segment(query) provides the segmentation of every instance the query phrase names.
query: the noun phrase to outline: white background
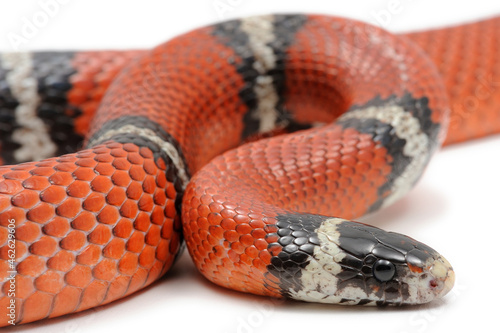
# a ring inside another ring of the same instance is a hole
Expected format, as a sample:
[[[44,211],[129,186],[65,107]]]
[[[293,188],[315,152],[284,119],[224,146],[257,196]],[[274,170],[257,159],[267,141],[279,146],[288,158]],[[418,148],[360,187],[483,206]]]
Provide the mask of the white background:
[[[180,330],[196,332],[336,332],[355,331],[375,333],[408,332],[498,331],[497,319],[500,295],[498,252],[499,240],[500,136],[447,147],[437,154],[420,183],[408,196],[394,205],[364,220],[383,228],[408,234],[434,247],[450,260],[456,270],[457,286],[445,299],[425,306],[383,309],[319,305],[293,302],[273,302],[269,299],[232,292],[210,284],[197,273],[187,253],[164,278],[145,290],[123,300],[78,314],[17,327],[12,331],[43,332],[147,332],[154,330],[169,332]],[[274,12],[310,12],[346,16],[380,25],[392,31],[406,31],[453,24],[500,14],[500,1],[399,0],[399,12],[380,19],[380,13],[390,7],[390,0],[327,1],[313,0],[291,1],[261,0],[137,1],[67,0],[47,22],[21,46],[25,49],[81,49],[140,48],[151,47],[184,31],[227,18]],[[24,20],[31,20],[43,9],[38,1],[5,1],[0,2],[0,52],[13,50],[8,34],[20,34]],[[215,5],[226,4],[226,10],[217,11]]]

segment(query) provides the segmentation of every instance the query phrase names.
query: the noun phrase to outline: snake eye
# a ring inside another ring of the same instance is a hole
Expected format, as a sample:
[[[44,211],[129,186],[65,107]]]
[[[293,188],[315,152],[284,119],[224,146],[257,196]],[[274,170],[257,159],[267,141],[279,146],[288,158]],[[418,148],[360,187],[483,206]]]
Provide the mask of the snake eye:
[[[390,280],[394,277],[396,269],[395,268],[394,264],[387,260],[381,259],[374,264],[373,269],[373,274],[378,281],[382,282],[386,282]]]

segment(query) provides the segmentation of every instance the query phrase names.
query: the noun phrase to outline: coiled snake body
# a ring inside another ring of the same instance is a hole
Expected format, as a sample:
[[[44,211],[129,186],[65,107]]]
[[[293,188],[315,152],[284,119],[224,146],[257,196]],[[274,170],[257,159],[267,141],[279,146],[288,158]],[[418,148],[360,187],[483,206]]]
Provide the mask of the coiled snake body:
[[[486,95],[470,109],[463,96],[472,96],[478,81],[487,81],[500,72],[498,61],[500,18],[454,28],[397,36],[357,21],[318,15],[269,15],[230,21],[192,31],[148,51],[112,52],[63,52],[2,54],[0,61],[0,155],[2,164],[26,163],[0,167],[0,324],[25,323],[91,308],[124,297],[152,283],[169,269],[180,250],[183,237],[198,270],[215,284],[249,293],[314,302],[369,305],[425,303],[445,295],[453,286],[455,276],[449,263],[433,249],[406,236],[348,220],[373,211],[397,200],[416,183],[432,155],[443,141],[452,143],[500,131],[499,96],[484,88]],[[10,284],[15,283],[15,296],[9,295]],[[85,149],[75,152],[85,136]],[[15,306],[14,316],[7,310],[12,302]],[[475,67],[467,66],[474,55]]]

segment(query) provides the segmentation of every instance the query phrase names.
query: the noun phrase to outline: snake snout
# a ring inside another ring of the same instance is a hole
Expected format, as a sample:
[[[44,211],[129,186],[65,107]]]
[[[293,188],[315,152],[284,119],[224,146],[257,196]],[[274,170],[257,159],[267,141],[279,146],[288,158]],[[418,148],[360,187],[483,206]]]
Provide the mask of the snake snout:
[[[429,287],[433,292],[436,298],[440,298],[446,295],[453,288],[455,281],[455,274],[452,267],[446,259],[441,256],[433,262],[429,270],[430,274],[432,278],[429,282]]]
[[[451,265],[442,255],[420,243],[419,245],[425,251],[411,251],[407,255],[407,263],[409,270],[407,274],[403,279],[412,286],[408,303],[413,304],[420,304],[429,302],[443,297],[450,292],[454,285],[455,279],[455,274]],[[423,258],[422,253],[428,258],[422,261]]]

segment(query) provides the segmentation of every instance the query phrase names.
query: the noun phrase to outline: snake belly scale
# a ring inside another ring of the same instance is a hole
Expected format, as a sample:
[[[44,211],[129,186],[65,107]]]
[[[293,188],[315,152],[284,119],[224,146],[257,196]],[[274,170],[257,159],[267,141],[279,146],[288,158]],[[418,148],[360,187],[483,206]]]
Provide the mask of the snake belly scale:
[[[422,304],[444,296],[454,285],[454,272],[447,260],[432,248],[409,237],[350,220],[395,202],[417,182],[431,157],[443,142],[452,143],[500,131],[496,94],[484,100],[481,114],[466,113],[456,104],[472,84],[463,77],[456,79],[454,69],[463,64],[463,60],[448,61],[431,41],[457,35],[458,44],[482,37],[489,53],[499,49],[499,18],[453,28],[397,36],[364,23],[336,17],[297,14],[258,16],[229,21],[191,31],[149,51],[3,53],[0,58],[0,171],[0,308],[8,308],[11,271],[15,271],[16,323],[25,323],[80,311],[120,299],[152,283],[170,269],[184,242],[197,268],[207,279],[221,286],[254,294],[312,302],[369,305]],[[500,66],[480,57],[480,70],[499,73]],[[11,225],[15,226],[15,262],[9,261],[11,238]],[[1,316],[0,325],[8,325],[8,316]],[[464,89],[456,90],[457,80]]]

